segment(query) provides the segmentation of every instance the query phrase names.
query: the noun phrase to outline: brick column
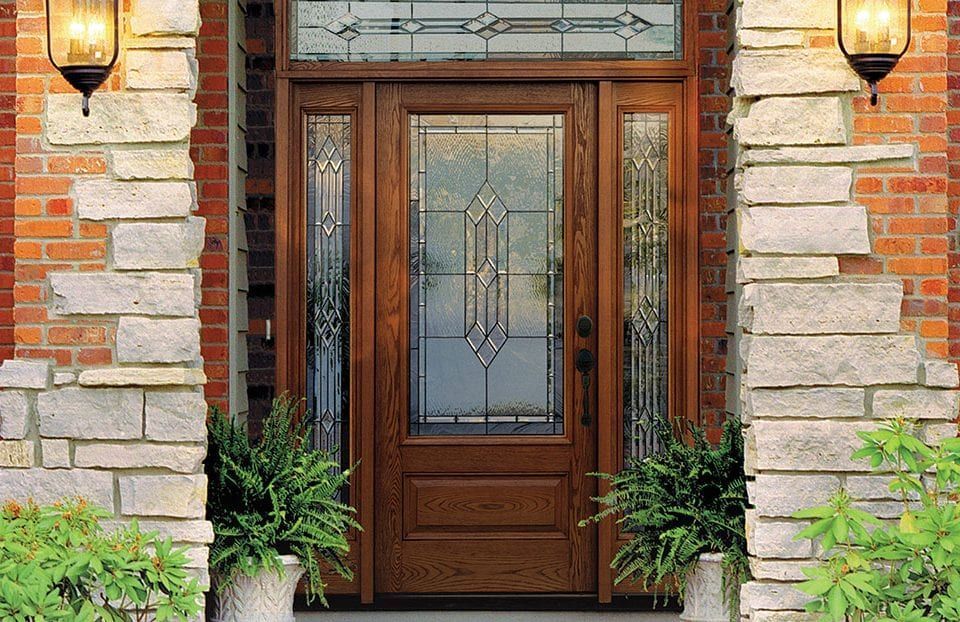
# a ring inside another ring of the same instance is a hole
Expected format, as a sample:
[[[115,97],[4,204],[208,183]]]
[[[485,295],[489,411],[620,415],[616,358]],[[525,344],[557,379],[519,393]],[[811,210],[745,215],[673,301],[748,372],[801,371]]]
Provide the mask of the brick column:
[[[735,96],[733,120],[737,151],[733,205],[737,220],[737,324],[742,335],[733,359],[739,382],[731,408],[742,413],[746,425],[748,485],[752,507],[747,514],[748,543],[755,580],[742,588],[742,617],[759,622],[811,622],[818,617],[801,613],[809,598],[792,587],[816,556],[809,541],[792,539],[806,525],[790,518],[796,510],[823,502],[842,484],[864,509],[886,515],[884,479],[869,474],[869,465],[848,458],[860,444],[855,432],[876,428],[880,420],[902,415],[922,420],[929,439],[956,435],[958,373],[955,365],[936,358],[944,355],[942,332],[930,333],[923,326],[931,318],[905,303],[931,285],[931,297],[943,302],[946,238],[944,193],[934,169],[944,164],[941,125],[929,119],[943,116],[943,89],[919,96],[925,78],[916,76],[916,61],[906,61],[906,93],[890,98],[885,105],[911,108],[891,115],[864,109],[860,85],[834,44],[836,0],[741,0],[738,4],[736,48],[732,79]],[[895,138],[880,132],[864,137],[864,126],[904,116],[911,130]],[[894,227],[913,225],[903,257],[888,257],[884,247]],[[946,22],[918,12],[920,46],[937,47],[933,24]],[[903,222],[882,207],[899,204],[907,213]],[[858,201],[876,179],[880,184],[865,206]],[[844,269],[854,265],[871,266],[870,270]],[[936,219],[938,226],[918,230]],[[942,303],[935,314],[942,321]]]
[[[206,485],[202,464],[205,454],[205,405],[201,389],[206,380],[200,350],[200,256],[204,238],[204,220],[193,215],[198,207],[189,150],[191,129],[196,121],[196,39],[200,24],[198,0],[133,0],[130,15],[123,15],[122,59],[109,83],[93,97],[91,117],[82,117],[79,99],[46,61],[43,1],[20,0],[17,18],[17,79],[16,322],[17,360],[6,360],[0,372],[0,462],[1,496],[50,502],[69,495],[82,495],[115,512],[118,521],[139,517],[142,525],[192,547],[193,566],[206,575],[206,544],[212,540],[212,528],[204,521]]]

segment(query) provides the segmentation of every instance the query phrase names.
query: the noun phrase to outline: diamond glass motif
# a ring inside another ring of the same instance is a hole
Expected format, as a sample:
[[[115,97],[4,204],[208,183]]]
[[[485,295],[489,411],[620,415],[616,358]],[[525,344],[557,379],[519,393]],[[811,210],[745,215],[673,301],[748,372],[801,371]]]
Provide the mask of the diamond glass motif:
[[[624,437],[624,459],[642,458],[656,452],[660,445],[654,427],[656,416],[667,416],[668,398],[668,244],[669,123],[667,114],[624,114],[623,195],[624,274]]]
[[[345,467],[349,458],[340,448],[348,447],[349,323],[350,290],[349,275],[351,135],[351,119],[349,115],[310,115],[307,119],[307,234],[308,238],[307,327],[307,387],[308,405],[315,418],[312,439],[314,448],[329,452],[333,460]]]
[[[411,370],[410,433],[414,435],[554,435],[563,433],[562,403],[563,387],[562,360],[563,116],[554,115],[415,115],[411,117],[411,145],[410,366]]]

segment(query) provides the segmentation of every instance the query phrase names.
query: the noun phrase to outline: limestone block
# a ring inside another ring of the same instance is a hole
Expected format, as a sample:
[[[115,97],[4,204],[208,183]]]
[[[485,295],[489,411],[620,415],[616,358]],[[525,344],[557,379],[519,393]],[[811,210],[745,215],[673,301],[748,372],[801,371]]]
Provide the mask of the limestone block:
[[[766,520],[758,517],[754,511],[748,510],[746,514],[746,531],[748,551],[751,555],[763,558],[788,559],[806,558],[812,556],[812,543],[808,540],[794,540],[797,533],[806,527],[807,523]]]
[[[904,286],[898,282],[801,284],[787,283],[757,283],[744,285],[738,322],[741,327],[755,334],[821,334],[844,333],[897,333],[900,328],[900,312]]]
[[[0,440],[0,468],[30,468],[34,466],[34,442],[29,440]]]
[[[755,481],[748,484],[750,502],[754,505],[757,516],[790,518],[796,511],[825,504],[837,491],[841,485],[840,478],[829,475],[781,475],[761,473],[757,475]]]
[[[921,428],[921,437],[924,442],[932,447],[938,445],[944,440],[960,436],[957,423],[952,422],[948,423],[928,423]]]
[[[870,465],[862,461],[853,462],[850,457],[862,444],[856,433],[862,431],[871,431],[876,429],[874,422],[817,420],[794,421],[790,420],[756,420],[747,429],[747,436],[755,448],[755,464],[750,465],[758,471],[800,471],[845,472],[869,471]]]
[[[7,359],[0,364],[0,388],[39,389],[47,388],[50,375],[50,361]]]
[[[752,558],[750,562],[750,567],[753,578],[760,580],[767,580],[785,582],[795,582],[806,581],[807,577],[803,572],[803,568],[813,568],[819,564],[814,561],[793,561],[771,560]]]
[[[811,166],[766,166],[746,168],[741,175],[739,197],[748,204],[808,204],[846,202],[850,200],[850,191],[852,184],[852,168],[843,166],[815,167]]]
[[[165,539],[170,538],[176,543],[186,543],[209,544],[215,539],[211,522],[198,520],[138,520],[141,533],[157,532],[160,538]],[[130,524],[125,521],[108,521],[101,522],[105,531],[112,532],[126,527]]]
[[[176,368],[114,368],[82,371],[79,377],[79,385],[92,387],[167,386],[185,385],[187,386],[202,385],[206,383],[206,377],[202,369]]]
[[[61,468],[71,468],[70,445],[69,440],[59,439],[41,439],[41,447],[42,463],[43,467],[48,469]]]
[[[758,100],[751,105],[746,116],[736,119],[734,126],[734,136],[741,146],[818,145],[835,145],[847,143],[848,131],[843,111],[843,101],[838,97],[782,97]],[[751,149],[745,154],[753,154]]]
[[[738,97],[761,97],[775,95],[811,94],[856,91],[860,89],[860,82],[850,68],[839,50],[832,48],[812,48],[803,50],[743,50],[738,53],[733,62],[731,85]]]
[[[834,257],[758,257],[741,256],[738,261],[737,282],[742,283],[765,280],[804,279],[814,279],[835,276],[839,274],[838,258]]]
[[[151,35],[196,35],[199,31],[200,24],[199,3],[195,1],[171,0],[136,0],[133,14],[131,18],[131,30],[133,34],[138,36]]]
[[[744,250],[756,253],[767,253],[813,255],[858,254],[870,254],[867,213],[863,206],[812,206],[787,208],[762,206],[739,210],[740,234],[739,240]]]
[[[29,431],[33,412],[31,399],[26,393],[19,391],[1,391],[0,396],[0,438],[9,439],[22,439],[26,437]]]
[[[121,363],[176,363],[197,361],[200,357],[200,321],[195,319],[156,319],[133,317],[122,317],[119,322],[116,339],[117,347],[117,360]]]
[[[825,164],[910,162],[916,157],[917,149],[915,145],[904,143],[893,144],[810,147],[786,147],[775,149],[752,149],[743,151],[740,155],[741,165],[770,164]],[[757,103],[762,103],[775,100],[763,100]]]
[[[883,384],[913,384],[917,382],[920,359],[915,336],[909,335],[809,336],[805,337],[756,335],[751,338],[746,363],[748,387],[780,387],[830,385],[865,386]]]
[[[187,148],[158,148],[154,149],[113,150],[112,154],[114,175],[119,179],[126,180],[156,180],[179,179],[188,180],[193,178],[194,166]]]
[[[878,418],[889,419],[900,417],[911,419],[939,419],[952,421],[957,418],[960,393],[950,390],[936,390],[919,388],[912,389],[878,390],[874,396],[873,403],[873,416]]]
[[[196,109],[189,94],[161,92],[142,93],[126,92],[103,92],[97,94],[95,105],[91,106],[91,117],[84,117],[81,113],[81,96],[77,94],[51,94],[47,96],[47,103],[45,137],[53,145],[91,145],[163,142],[179,142],[187,139],[196,120]]]
[[[206,421],[207,406],[199,392],[171,392],[149,391],[146,394],[145,410],[146,422],[146,439],[158,441],[203,441],[206,437]]]
[[[836,25],[836,4],[830,0],[807,0],[801,3],[794,0],[743,0],[738,12],[739,28],[759,28],[782,29],[789,28],[812,29],[833,29]]]
[[[206,475],[132,475],[119,477],[121,513],[127,516],[146,516],[192,518],[203,518],[205,510],[207,482]]]
[[[55,372],[53,375],[53,383],[55,387],[59,387],[64,385],[73,384],[76,380],[77,377],[75,373],[71,372]]]
[[[113,229],[112,235],[114,264],[117,269],[128,270],[171,269],[182,269],[199,267],[199,259],[204,243],[205,218],[190,218],[182,223],[153,223],[119,224]]]
[[[795,30],[786,30],[770,31],[747,29],[737,29],[737,40],[741,48],[753,48],[757,49],[789,47],[799,47],[803,45],[804,41],[804,36],[803,32]]]
[[[845,480],[844,488],[854,500],[900,500],[900,492],[891,492],[889,487],[894,478],[887,475],[849,475]],[[909,496],[914,499],[918,498],[915,493]]]
[[[113,219],[133,219],[187,217],[194,205],[193,189],[191,182],[181,181],[153,182],[125,181],[115,181],[103,179],[78,179],[75,183],[78,216],[82,219],[98,221]]]
[[[39,504],[48,504],[72,497],[80,496],[97,505],[109,509],[113,509],[113,475],[108,472],[81,469],[61,470],[32,469],[24,470],[0,470],[0,490],[4,499],[11,499],[23,502],[31,498]]]
[[[75,387],[68,387],[39,394],[37,401],[41,436],[48,438],[94,439],[133,439],[142,438],[144,393],[136,389],[86,389]]]
[[[181,445],[164,445],[141,443],[132,444],[110,443],[93,443],[91,444],[78,444],[75,450],[74,465],[82,468],[91,467],[95,468],[124,469],[159,468],[181,473],[193,473],[199,470],[206,454],[204,447],[197,445],[193,446]]]
[[[183,51],[171,50],[128,50],[126,57],[125,68],[128,88],[136,90],[143,89],[176,89],[187,90],[195,87],[195,79],[191,64],[187,56]]]
[[[745,408],[751,418],[863,418],[865,414],[865,390],[861,388],[849,388],[833,387],[829,388],[795,389],[754,389],[746,392]]]
[[[818,622],[821,618],[823,614],[817,614],[795,611],[754,610],[750,618],[751,622]],[[754,590],[747,590],[752,594]],[[806,580],[805,576],[800,580]]]
[[[938,360],[924,361],[925,385],[930,387],[947,388],[957,388],[960,384],[960,379],[958,379],[958,368],[956,363]]]
[[[61,315],[87,314],[92,315],[123,314],[180,316],[191,317],[195,314],[195,284],[193,275],[160,273],[132,274],[100,273],[52,273],[50,277],[54,310]]]

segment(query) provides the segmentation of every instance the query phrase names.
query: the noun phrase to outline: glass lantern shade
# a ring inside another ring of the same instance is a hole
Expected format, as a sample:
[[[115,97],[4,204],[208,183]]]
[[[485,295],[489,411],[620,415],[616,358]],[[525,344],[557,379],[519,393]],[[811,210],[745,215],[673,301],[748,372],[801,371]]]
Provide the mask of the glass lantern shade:
[[[51,62],[70,84],[84,95],[84,114],[89,115],[89,97],[108,77],[117,59],[119,52],[119,31],[118,0],[46,0],[48,51]]]
[[[873,105],[877,103],[877,83],[891,72],[908,49],[911,35],[911,0],[838,0],[838,38],[840,47],[854,71],[870,85]]]

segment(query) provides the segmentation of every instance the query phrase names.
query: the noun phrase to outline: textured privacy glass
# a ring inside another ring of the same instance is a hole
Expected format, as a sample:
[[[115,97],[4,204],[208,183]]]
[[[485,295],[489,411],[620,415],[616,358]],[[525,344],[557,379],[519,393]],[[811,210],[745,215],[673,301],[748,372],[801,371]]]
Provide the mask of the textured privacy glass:
[[[624,302],[624,458],[642,458],[656,451],[659,444],[654,427],[655,417],[668,415],[668,204],[668,143],[668,118],[666,114],[626,114],[623,120],[624,143],[623,166]]]
[[[312,115],[307,117],[307,236],[308,240],[307,323],[307,393],[309,406],[316,420],[313,432],[314,447],[331,452],[333,460],[342,464],[349,458],[341,448],[348,448],[348,431],[350,282],[349,278],[350,236],[351,122],[350,115]]]
[[[562,434],[562,359],[563,117],[559,115],[428,115],[411,117],[410,262],[411,371],[410,426],[412,435],[485,435]]]
[[[682,57],[682,0],[645,0],[630,2],[598,0],[547,0],[492,2],[416,0],[412,2],[292,0],[291,47],[293,60],[398,61],[469,59],[678,59]]]

